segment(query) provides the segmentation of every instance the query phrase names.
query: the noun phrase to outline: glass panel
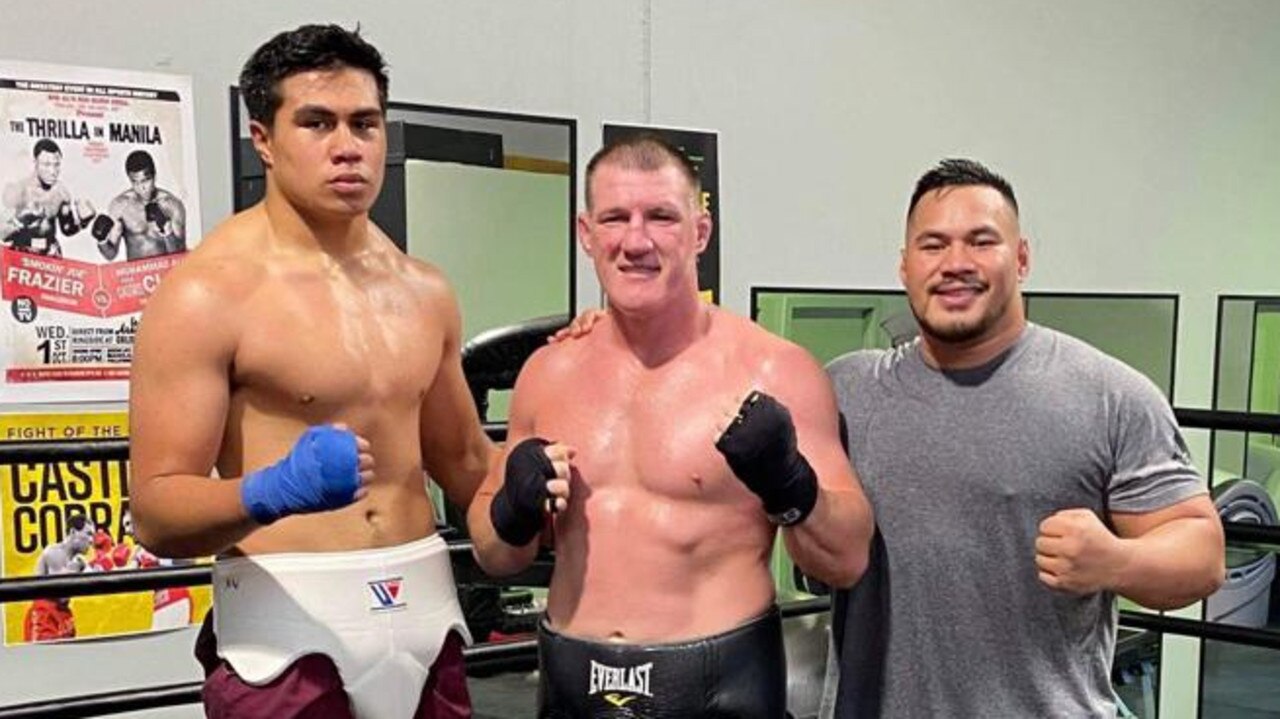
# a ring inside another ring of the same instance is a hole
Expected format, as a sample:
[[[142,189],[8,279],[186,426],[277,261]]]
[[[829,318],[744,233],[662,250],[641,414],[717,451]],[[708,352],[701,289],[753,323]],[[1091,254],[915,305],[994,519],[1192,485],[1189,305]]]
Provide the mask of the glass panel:
[[[408,160],[404,169],[407,219],[407,253],[439,267],[454,287],[462,312],[464,337],[473,337],[484,330],[515,324],[531,318],[567,312],[569,277],[569,216],[566,202],[570,188],[568,176],[444,162]]]
[[[890,347],[915,335],[918,329],[902,291],[791,289],[754,289],[753,293],[754,317],[761,326],[810,350],[822,363],[851,350]],[[1029,320],[1077,337],[1144,373],[1169,396],[1173,384],[1177,297],[1170,295],[1081,295],[1028,293],[1024,293]]]
[[[1280,413],[1280,297],[1233,297],[1220,299],[1214,406],[1218,410]],[[1276,525],[1280,492],[1280,437],[1267,433],[1214,430],[1212,435],[1213,496],[1223,520],[1251,524]],[[1231,542],[1227,549],[1227,579],[1224,587],[1206,601],[1206,619],[1251,628],[1266,628],[1280,632],[1280,588],[1277,584],[1275,547],[1260,547]],[[1230,647],[1217,650],[1229,662],[1242,655]],[[1280,701],[1271,706],[1280,717]],[[1209,664],[1206,659],[1206,683]]]
[[[915,334],[915,323],[908,308],[905,296],[899,292],[866,292],[831,290],[762,290],[754,293],[756,321],[763,327],[806,348],[821,362],[825,363],[844,353],[860,349],[892,347],[896,338],[900,341]]]
[[[1276,650],[1215,641],[1204,641],[1204,652],[1201,719],[1249,719],[1280,716],[1280,650]]]
[[[1157,632],[1130,628],[1121,626],[1118,631],[1117,641],[1112,670],[1112,684],[1121,703],[1120,717],[1133,717],[1137,719],[1156,719],[1159,683],[1162,635]]]
[[[1172,397],[1177,301],[1173,296],[1079,296],[1026,293],[1027,319],[1044,326],[1053,328],[1082,340],[1130,365],[1151,379],[1168,397]]]

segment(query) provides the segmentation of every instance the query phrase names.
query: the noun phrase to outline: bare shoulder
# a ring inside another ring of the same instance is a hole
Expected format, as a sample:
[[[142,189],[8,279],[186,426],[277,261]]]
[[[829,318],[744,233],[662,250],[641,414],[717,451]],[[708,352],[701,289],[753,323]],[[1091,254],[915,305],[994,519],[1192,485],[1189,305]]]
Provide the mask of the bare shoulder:
[[[767,331],[748,319],[720,310],[717,314],[717,321],[722,322],[725,337],[721,342],[732,343],[737,361],[742,363],[753,378],[757,386],[788,404],[798,403],[809,404],[832,393],[829,381],[819,362],[803,347]]]
[[[743,361],[752,364],[757,372],[767,377],[780,375],[785,376],[797,373],[808,374],[821,374],[822,370],[816,359],[804,348],[764,329],[751,320],[718,308],[715,312],[715,321],[721,325],[722,337],[721,341],[734,347]]]
[[[601,356],[613,351],[607,336],[614,331],[612,317],[606,314],[597,323],[588,334],[575,338],[567,338],[555,343],[545,344],[531,355],[521,369],[520,382],[525,385],[532,383],[551,388],[576,385],[595,372]]]
[[[452,284],[446,275],[438,266],[400,251],[388,237],[374,226],[379,252],[388,258],[389,268],[395,275],[403,279],[414,293],[423,300],[433,305],[441,305],[456,306],[456,294]]]
[[[185,254],[179,264],[166,274],[155,294],[148,302],[147,312],[152,313],[157,307],[168,309],[171,304],[185,313],[225,314],[234,312],[261,283],[266,273],[266,265],[259,256],[265,231],[263,221],[248,211],[228,219],[207,236],[195,250]]]

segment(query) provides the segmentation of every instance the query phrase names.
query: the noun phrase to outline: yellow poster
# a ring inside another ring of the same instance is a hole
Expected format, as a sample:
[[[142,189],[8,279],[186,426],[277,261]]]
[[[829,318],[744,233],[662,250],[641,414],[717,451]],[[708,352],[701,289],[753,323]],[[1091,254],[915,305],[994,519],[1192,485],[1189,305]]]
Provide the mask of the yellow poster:
[[[153,555],[134,541],[128,509],[129,464],[123,460],[94,459],[85,461],[24,464],[0,464],[0,537],[4,543],[0,577],[11,578],[171,566],[176,563]],[[211,603],[211,590],[206,586],[111,595],[45,598],[4,604],[4,644],[9,645],[125,634],[177,628],[202,620]],[[124,439],[127,435],[127,416],[124,412],[79,414],[0,415],[0,442],[66,439]]]

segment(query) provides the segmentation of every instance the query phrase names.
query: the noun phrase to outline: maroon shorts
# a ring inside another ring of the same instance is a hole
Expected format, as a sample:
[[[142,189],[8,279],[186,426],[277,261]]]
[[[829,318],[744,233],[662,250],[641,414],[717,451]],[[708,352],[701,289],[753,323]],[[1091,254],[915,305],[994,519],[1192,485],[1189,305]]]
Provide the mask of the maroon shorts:
[[[342,680],[333,661],[323,654],[312,654],[301,657],[276,678],[265,685],[257,686],[244,682],[225,661],[218,657],[216,637],[212,629],[210,612],[206,617],[196,643],[195,654],[204,669],[206,678],[202,693],[206,716],[212,719],[327,719],[355,719]],[[449,633],[422,690],[419,705],[412,719],[470,719],[472,715],[462,654],[463,642],[456,632]]]

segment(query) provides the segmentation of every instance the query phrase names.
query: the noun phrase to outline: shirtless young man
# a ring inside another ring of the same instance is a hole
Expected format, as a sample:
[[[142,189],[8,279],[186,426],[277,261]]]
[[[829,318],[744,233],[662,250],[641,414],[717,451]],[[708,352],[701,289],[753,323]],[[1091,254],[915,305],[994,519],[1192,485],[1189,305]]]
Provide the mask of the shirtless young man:
[[[277,36],[253,53],[240,76],[254,143],[267,171],[264,202],[229,219],[168,275],[146,309],[136,348],[131,400],[133,483],[130,505],[140,543],[160,556],[185,557],[222,553],[214,568],[215,618],[196,649],[207,670],[205,705],[210,717],[470,717],[458,635],[464,633],[446,546],[434,532],[433,508],[424,487],[424,467],[454,502],[466,507],[494,452],[480,425],[460,367],[460,319],[453,292],[437,270],[403,255],[368,217],[384,175],[386,78],[380,53],[356,34],[334,26],[305,26]]]
[[[853,584],[865,567],[872,515],[840,445],[833,392],[820,367],[806,352],[698,299],[695,264],[710,235],[710,217],[700,208],[697,177],[687,158],[655,137],[640,136],[603,148],[587,166],[587,210],[578,220],[579,237],[609,300],[609,313],[586,338],[541,348],[522,369],[511,406],[506,461],[495,464],[471,507],[469,522],[480,564],[495,575],[517,571],[533,560],[548,498],[554,502],[555,568],[540,638],[541,671],[540,717],[679,716],[783,717],[786,685],[781,626],[767,562],[778,524],[792,555],[803,571],[839,587]]]

